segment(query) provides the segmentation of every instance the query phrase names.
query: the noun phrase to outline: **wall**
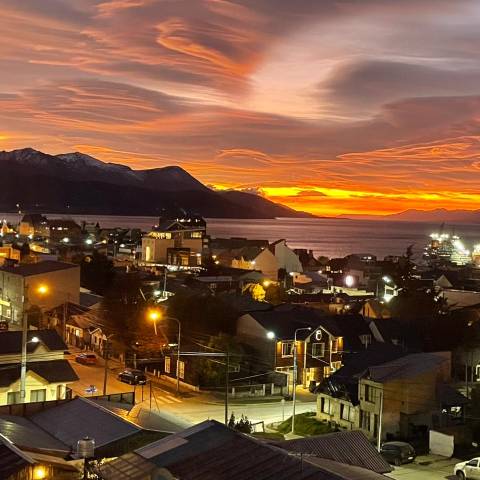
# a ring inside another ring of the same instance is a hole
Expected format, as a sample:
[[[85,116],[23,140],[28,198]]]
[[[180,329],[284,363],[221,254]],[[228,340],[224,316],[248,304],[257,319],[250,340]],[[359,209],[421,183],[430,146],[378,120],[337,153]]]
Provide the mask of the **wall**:
[[[317,405],[316,418],[321,421],[325,421],[334,422],[343,429],[349,430],[358,429],[359,427],[359,407],[352,404],[346,400],[338,398],[334,398],[324,394],[319,394],[317,397]],[[348,411],[348,415],[349,419],[341,418],[341,414],[342,404],[344,411]],[[325,402],[326,409],[328,413],[323,412],[321,407],[322,405],[322,401]]]
[[[278,262],[278,268],[284,268],[288,272],[304,272],[300,261],[297,255],[287,246],[285,241],[282,241],[274,245],[275,255]]]
[[[46,401],[57,400],[57,389],[60,384],[62,387],[62,397],[65,398],[66,383],[49,383],[44,379],[40,377],[33,372],[27,370],[26,383],[26,398],[27,402],[31,402],[31,390],[46,389]],[[8,387],[0,388],[0,405],[7,405],[8,392],[20,392],[20,379],[19,379]]]

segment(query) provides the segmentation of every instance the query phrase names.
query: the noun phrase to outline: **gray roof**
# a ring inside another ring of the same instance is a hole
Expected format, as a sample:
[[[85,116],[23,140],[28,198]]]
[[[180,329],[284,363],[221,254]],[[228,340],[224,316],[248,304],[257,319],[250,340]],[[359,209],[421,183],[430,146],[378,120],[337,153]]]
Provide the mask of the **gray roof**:
[[[139,449],[135,452],[146,460],[168,470],[175,476],[184,480],[241,480],[248,479],[265,480],[274,478],[278,480],[289,480],[293,478],[300,480],[339,480],[346,478],[332,473],[304,461],[299,457],[292,455],[281,449],[230,429],[217,421],[209,420],[181,432],[170,436]],[[118,480],[123,477],[101,475],[105,478]],[[114,466],[120,457],[109,466]]]
[[[33,362],[27,362],[27,372],[31,371],[51,383],[65,383],[77,381],[78,377],[68,361],[63,359],[54,360]],[[0,387],[7,387],[11,385],[19,379],[21,375],[21,366],[19,362],[11,364],[4,364],[0,365]]]
[[[12,444],[10,441],[0,434],[0,478],[6,479],[13,475],[22,471],[27,467],[35,463],[34,460],[29,457]]]
[[[30,417],[33,422],[47,432],[68,446],[76,446],[78,440],[87,436],[95,439],[96,447],[101,447],[111,443],[128,437],[142,430],[139,427],[125,420],[99,405],[85,398],[78,397],[73,400],[35,414]]]
[[[277,445],[289,451],[293,452],[313,455],[320,458],[327,459],[346,464],[364,468],[377,473],[387,473],[393,471],[390,466],[377,451],[362,431],[346,431],[280,442]]]
[[[386,480],[391,477],[356,466],[349,465],[331,460],[315,457],[308,457],[304,460],[317,465],[323,469],[341,476],[341,478],[352,480]]]
[[[383,364],[370,367],[367,374],[371,380],[382,383],[399,379],[406,379],[414,377],[433,370],[437,370],[446,362],[450,362],[450,358],[447,354],[440,352],[435,353],[423,353],[411,354],[404,356]]]
[[[82,292],[80,292],[80,305],[83,307],[91,307],[102,302],[103,298],[102,296],[96,295],[92,293]]]
[[[0,267],[0,271],[2,271],[22,276],[24,277],[37,275],[74,268],[78,269],[80,268],[78,265],[69,263],[50,260],[46,260],[40,262],[29,264],[17,264],[14,266],[4,266]]]
[[[20,448],[28,449],[51,450],[65,452],[69,452],[70,448],[40,428],[27,418],[20,416],[0,415],[0,430],[5,437],[11,442]]]
[[[27,341],[28,339],[27,349],[28,353],[33,353],[38,346],[38,343],[30,342],[32,338],[37,337],[46,348],[51,351],[63,351],[67,349],[67,346],[58,333],[54,330],[30,330],[27,334]],[[0,333],[0,355],[5,355],[10,354],[21,353],[22,337],[22,331],[5,331]]]

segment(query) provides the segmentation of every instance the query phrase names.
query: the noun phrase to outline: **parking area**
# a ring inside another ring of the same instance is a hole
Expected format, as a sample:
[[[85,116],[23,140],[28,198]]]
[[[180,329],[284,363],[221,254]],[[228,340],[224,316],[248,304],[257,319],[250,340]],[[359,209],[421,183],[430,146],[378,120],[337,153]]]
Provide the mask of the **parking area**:
[[[425,456],[419,456],[414,463],[404,465],[399,467],[395,467],[394,471],[387,476],[397,480],[452,480],[457,478],[453,474],[453,468],[456,463],[460,462],[460,460],[453,458],[448,458],[432,455]]]

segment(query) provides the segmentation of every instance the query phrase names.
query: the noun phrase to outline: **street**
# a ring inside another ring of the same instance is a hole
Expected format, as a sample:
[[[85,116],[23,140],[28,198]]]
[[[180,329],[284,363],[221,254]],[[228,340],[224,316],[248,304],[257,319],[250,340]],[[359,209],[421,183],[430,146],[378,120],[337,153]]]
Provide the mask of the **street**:
[[[136,397],[137,403],[128,415],[129,419],[147,428],[168,428],[178,430],[188,427],[208,419],[214,419],[224,423],[225,409],[223,399],[206,392],[201,393],[186,391],[177,397],[174,386],[160,382],[152,382],[152,397],[150,401],[150,386],[146,385],[143,389],[143,402],[142,398],[142,387],[136,387]],[[266,424],[280,421],[292,415],[292,402],[288,401],[283,404],[277,399],[271,400],[261,398],[246,400],[230,399],[228,415],[234,414],[237,419],[244,415],[253,423],[262,422]],[[99,357],[97,365],[83,365],[76,363],[72,354],[68,359],[80,379],[71,385],[74,395],[87,397],[102,395],[104,374],[103,360]],[[123,369],[112,361],[109,366],[107,380],[107,394],[127,392],[133,391],[135,387],[118,381],[117,374]],[[316,406],[313,395],[307,394],[299,394],[296,407],[297,414],[315,410]],[[87,391],[93,384],[97,391],[92,394]]]
[[[398,467],[391,473],[386,475],[394,479],[399,480],[454,480],[458,477],[453,475],[453,466],[461,460],[453,458],[448,458],[432,455],[426,456],[418,456],[414,463],[408,464]]]

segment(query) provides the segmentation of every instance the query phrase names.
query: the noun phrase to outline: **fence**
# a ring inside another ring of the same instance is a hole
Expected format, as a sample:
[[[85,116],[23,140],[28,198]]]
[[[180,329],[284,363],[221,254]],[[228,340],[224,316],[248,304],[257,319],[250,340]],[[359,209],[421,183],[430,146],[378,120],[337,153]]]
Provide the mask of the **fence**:
[[[273,383],[269,383],[267,384],[245,385],[236,385],[231,387],[231,395],[233,398],[252,397],[261,397],[277,395],[283,395],[285,387],[276,385]]]

